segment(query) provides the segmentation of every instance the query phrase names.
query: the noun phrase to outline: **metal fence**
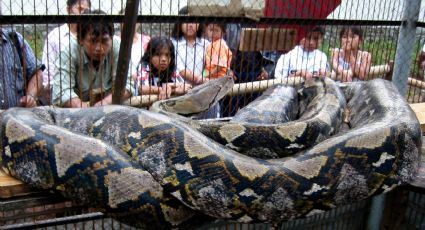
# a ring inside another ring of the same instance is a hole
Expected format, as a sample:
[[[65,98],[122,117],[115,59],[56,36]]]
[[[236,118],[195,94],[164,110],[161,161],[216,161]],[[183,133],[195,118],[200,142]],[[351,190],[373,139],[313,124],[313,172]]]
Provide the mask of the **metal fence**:
[[[179,25],[184,22],[199,22],[199,30],[207,31],[203,25],[210,22],[223,23],[227,26],[224,38],[233,55],[231,63],[226,67],[235,77],[237,83],[248,82],[275,77],[278,59],[297,45],[307,32],[315,26],[323,27],[325,34],[318,47],[327,57],[329,74],[333,68],[332,58],[334,49],[342,47],[340,33],[342,29],[351,26],[357,26],[364,33],[359,49],[371,53],[371,70],[364,76],[365,80],[377,77],[384,77],[392,80],[411,103],[421,102],[425,93],[424,74],[417,60],[425,43],[424,38],[423,8],[420,1],[385,1],[374,1],[354,3],[335,0],[307,1],[279,1],[275,0],[243,2],[239,1],[224,2],[220,1],[207,2],[194,0],[184,1],[168,1],[162,0],[137,2],[136,10],[128,11],[126,16],[122,15],[126,5],[126,1],[91,1],[91,9],[103,9],[106,15],[68,15],[66,1],[45,0],[40,2],[31,2],[3,1],[0,6],[2,26],[4,30],[11,27],[21,32],[30,45],[39,61],[43,60],[47,68],[43,74],[51,80],[45,84],[44,89],[54,86],[54,70],[58,68],[59,51],[69,49],[74,41],[62,33],[61,37],[48,37],[57,26],[66,23],[86,21],[114,23],[116,37],[122,39],[118,65],[115,72],[117,76],[116,80],[106,87],[100,87],[101,96],[111,91],[111,85],[117,86],[118,79],[130,79],[128,72],[138,72],[134,67],[145,52],[147,37],[153,38],[163,36],[173,39],[172,31],[175,25]],[[209,43],[203,39],[194,58],[186,52],[176,52],[176,60],[180,58],[179,69],[182,65],[188,70],[194,72],[196,76],[201,77],[203,68],[192,64],[190,59],[201,60],[201,65],[206,65],[206,51]],[[222,101],[221,116],[231,116],[259,94],[249,90]],[[158,94],[156,90],[141,92],[136,88],[133,93],[139,94],[126,104],[137,106],[145,106],[157,99]],[[122,22],[129,26],[126,34],[131,35],[136,30],[135,37],[121,35]],[[85,90],[77,90],[75,85],[65,93],[71,95],[74,91],[79,93],[82,98]],[[68,77],[59,74],[55,81],[61,81],[58,87],[62,87],[62,80]],[[63,102],[54,102],[48,96],[44,104],[54,103],[63,106]],[[188,9],[185,15],[179,14],[179,10],[188,5]],[[46,44],[57,46],[55,50],[46,48]],[[130,55],[127,44],[131,44],[134,51]],[[84,79],[83,73],[77,71],[80,79]],[[185,81],[194,85],[200,83],[193,83],[193,79]],[[110,79],[107,75],[96,78]],[[79,54],[85,53],[79,46]],[[206,38],[206,34],[200,33],[201,37]],[[129,65],[131,58],[135,64]],[[134,77],[133,88],[137,81]],[[116,87],[114,92],[121,92]],[[354,79],[359,77],[354,73]],[[176,70],[181,74],[181,69]]]
[[[226,41],[233,54],[232,62],[229,67],[238,83],[258,81],[262,71],[270,78],[275,77],[276,67],[279,57],[294,48],[313,26],[322,26],[325,32],[318,48],[327,55],[328,69],[332,69],[332,49],[341,47],[340,31],[347,26],[357,26],[364,32],[360,49],[371,53],[371,70],[364,80],[378,77],[391,79],[411,104],[421,102],[425,99],[425,75],[417,60],[425,43],[424,16],[425,3],[414,1],[339,1],[335,0],[307,1],[281,1],[275,0],[253,1],[251,5],[236,5],[227,6],[221,1],[216,1],[217,5],[211,5],[209,1],[187,1],[155,0],[138,2],[136,8],[128,8],[125,14],[118,13],[126,7],[126,1],[91,1],[91,9],[101,9],[107,14],[101,15],[68,15],[66,1],[42,0],[44,1],[0,1],[0,20],[2,29],[15,29],[22,34],[40,61],[43,59],[43,51],[45,44],[50,42],[59,44],[57,52],[73,52],[70,47],[73,42],[71,36],[48,40],[48,34],[64,23],[101,22],[114,23],[115,34],[121,41],[114,71],[115,80],[137,80],[130,77],[128,73],[132,71],[130,60],[133,55],[140,60],[144,49],[141,34],[154,38],[161,36],[171,38],[174,25],[185,23],[199,23],[201,29],[204,23],[225,23],[228,37]],[[69,207],[57,206],[58,212],[53,213],[37,210],[37,215],[28,214],[18,209],[11,210],[8,201],[2,200],[3,207],[2,214],[9,222],[1,222],[0,225],[11,225],[10,228],[23,228],[29,226],[19,225],[29,221],[34,224],[36,218],[25,219],[28,215],[46,217],[41,219],[51,219],[53,222],[42,222],[41,226],[46,228],[71,223],[70,228],[98,228],[106,223],[117,228],[128,228],[100,214],[95,214],[84,208],[69,212]],[[368,200],[359,206],[343,207],[324,214],[282,224],[279,228],[286,229],[333,229],[338,226],[354,229],[361,229],[365,227],[370,204]],[[424,207],[422,191],[417,193],[408,190],[408,209],[403,212],[403,223],[410,229],[424,229],[423,213]],[[144,108],[158,98],[158,93],[147,94],[135,89],[139,96],[134,96],[124,102],[118,92],[124,89],[124,84],[115,84],[114,80],[109,87],[100,89],[101,95],[113,92],[117,95],[119,103],[125,103]],[[230,116],[257,96],[259,92],[253,92],[249,87],[238,95],[226,98],[221,103],[221,116]],[[269,225],[247,226],[241,224],[209,223],[212,229],[248,229],[270,229]],[[57,69],[63,57],[47,49],[46,55],[52,58],[54,62],[46,64],[48,69]],[[49,90],[38,96],[45,96],[43,104],[53,104]],[[50,87],[60,74],[53,74],[46,87]],[[179,14],[179,9],[189,6],[187,15]],[[85,55],[85,49],[78,45],[77,55]],[[383,213],[388,220],[394,217],[394,212]],[[237,35],[230,33],[231,25],[236,26]],[[347,218],[338,225],[336,216]],[[129,53],[132,43],[138,53]],[[201,47],[206,47],[209,43],[202,39]],[[140,32],[135,40],[131,35],[135,32]],[[80,81],[83,76],[80,71],[76,76]],[[205,61],[204,53],[200,52],[203,65]],[[57,219],[74,215],[74,219]],[[79,88],[77,96],[82,98],[83,94]],[[392,223],[382,223],[390,229]],[[348,213],[355,214],[356,218],[348,217]],[[187,54],[183,54],[182,60],[187,60]],[[100,74],[101,79],[111,77]],[[89,84],[89,99],[93,98],[91,93]],[[72,88],[64,94],[71,94]],[[88,100],[81,100],[80,106]],[[231,44],[236,38],[236,46]],[[90,105],[96,104],[94,98]],[[33,203],[23,202],[26,206]],[[65,72],[68,66],[62,66]],[[63,86],[59,80],[58,87]],[[136,21],[141,24],[136,27]],[[232,3],[241,1],[227,1]]]
[[[259,230],[278,229],[285,230],[308,229],[345,229],[349,230],[366,229],[424,229],[425,225],[425,198],[423,189],[408,187],[398,188],[388,193],[384,207],[381,211],[383,216],[381,220],[371,221],[371,199],[363,200],[356,203],[336,208],[326,212],[316,214],[305,218],[293,220],[274,226],[268,224],[256,223],[248,224],[225,221],[216,221],[199,224],[192,229],[225,230],[223,229],[236,230]],[[16,198],[0,200],[0,229],[114,229],[136,229],[111,218],[100,212],[83,206],[79,206],[58,196],[50,194],[39,193],[34,195],[23,198]]]

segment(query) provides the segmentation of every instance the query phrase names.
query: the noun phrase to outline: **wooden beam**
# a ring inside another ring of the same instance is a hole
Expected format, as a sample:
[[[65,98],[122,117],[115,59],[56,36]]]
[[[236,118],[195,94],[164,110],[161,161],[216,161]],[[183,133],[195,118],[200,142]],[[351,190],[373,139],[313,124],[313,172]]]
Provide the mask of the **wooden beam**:
[[[425,128],[425,103],[417,103],[413,104],[410,104],[410,106],[415,113],[418,119],[421,126],[422,131],[424,134]]]
[[[25,184],[21,181],[14,178],[8,175],[2,170],[0,168],[0,199],[3,198],[7,198],[26,195],[39,192],[39,191],[36,190]]]
[[[264,91],[268,88],[276,84],[283,84],[291,86],[297,85],[304,81],[301,77],[289,77],[287,78],[273,79],[257,81],[244,83],[234,84],[233,88],[229,92],[226,96],[232,96]],[[142,96],[134,96],[126,100],[123,104],[134,107],[147,107],[159,99],[157,95],[144,95]]]

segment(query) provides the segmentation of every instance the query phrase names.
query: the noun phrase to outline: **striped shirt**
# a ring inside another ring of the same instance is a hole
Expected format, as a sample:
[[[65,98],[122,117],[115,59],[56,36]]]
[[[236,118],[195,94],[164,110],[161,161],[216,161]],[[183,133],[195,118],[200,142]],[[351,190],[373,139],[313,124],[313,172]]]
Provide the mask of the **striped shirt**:
[[[26,69],[25,71],[26,75],[26,79],[24,79],[23,72],[23,67],[15,45],[14,46],[13,38],[9,36],[10,32],[9,30],[0,30],[1,37],[0,42],[0,93],[0,108],[5,109],[18,106],[20,98],[24,96],[26,91],[26,85],[36,71],[41,65],[36,58],[28,43],[23,39],[22,35],[16,32],[23,57],[24,57]]]

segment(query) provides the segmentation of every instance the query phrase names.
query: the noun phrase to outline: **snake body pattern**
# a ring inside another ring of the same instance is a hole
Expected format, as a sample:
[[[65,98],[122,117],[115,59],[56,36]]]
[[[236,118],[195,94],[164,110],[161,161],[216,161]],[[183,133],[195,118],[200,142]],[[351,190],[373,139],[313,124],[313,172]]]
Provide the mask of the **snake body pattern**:
[[[273,86],[268,89],[258,98],[238,111],[231,119],[232,122],[261,123],[259,124],[273,124],[284,123],[295,120],[298,114],[298,94],[295,88],[293,87],[278,84]]]
[[[271,100],[271,106],[265,109],[261,102],[265,100],[270,102],[269,98],[263,100],[259,98],[259,105],[253,109],[248,105],[247,111],[241,111],[242,116],[238,112],[233,119],[226,123],[214,121],[196,121],[186,122],[207,136],[224,145],[246,155],[261,158],[280,158],[290,156],[324,140],[337,132],[343,119],[343,114],[346,103],[344,94],[334,81],[326,78],[325,80],[309,81],[302,85],[300,92],[299,118],[294,121],[264,124],[269,119],[264,116],[254,123],[250,122],[260,117],[253,110],[267,111],[269,117],[275,117],[269,115],[271,111],[279,105],[280,100]],[[280,109],[281,113],[286,114],[288,109],[298,110],[295,104],[283,103],[281,105],[288,105]],[[280,88],[273,89],[280,91]]]
[[[383,80],[375,80],[367,82],[349,84],[345,90],[349,99],[346,105],[350,130],[334,134],[314,145],[291,156],[277,159],[260,159],[243,155],[218,143],[195,129],[200,127],[198,123],[192,126],[183,121],[162,114],[124,106],[109,106],[86,109],[62,109],[47,107],[28,109],[14,108],[1,113],[1,163],[6,172],[35,187],[58,190],[67,197],[117,215],[124,213],[132,215],[146,228],[177,226],[192,221],[198,212],[211,217],[248,222],[252,221],[274,223],[301,217],[391,190],[396,186],[411,181],[417,169],[421,143],[421,131],[416,116],[402,97],[391,83]],[[334,109],[331,114],[341,114],[340,92],[334,91],[333,96],[322,97],[332,108],[324,106],[324,110]],[[336,89],[324,80],[324,88]]]

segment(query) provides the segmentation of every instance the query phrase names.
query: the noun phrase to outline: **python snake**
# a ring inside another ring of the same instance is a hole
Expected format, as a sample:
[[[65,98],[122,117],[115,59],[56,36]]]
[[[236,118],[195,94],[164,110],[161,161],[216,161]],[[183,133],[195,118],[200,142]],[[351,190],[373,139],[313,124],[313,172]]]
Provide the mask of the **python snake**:
[[[149,228],[179,226],[197,219],[197,215],[248,222],[252,221],[274,223],[305,216],[391,190],[396,186],[410,181],[417,171],[421,142],[421,132],[418,120],[404,99],[390,82],[382,80],[348,84],[344,94],[350,99],[345,103],[343,96],[331,81],[325,80],[311,85],[322,100],[315,100],[313,96],[304,111],[313,111],[309,117],[319,121],[317,128],[328,126],[328,137],[289,157],[274,159],[262,159],[243,155],[218,143],[197,130],[203,126],[188,120],[140,109],[123,106],[108,106],[85,109],[62,109],[50,107],[40,107],[31,109],[13,108],[1,113],[1,161],[3,169],[9,174],[37,188],[53,189],[74,200],[119,217],[127,214],[142,227]],[[340,120],[345,107],[350,129],[337,133],[333,121]],[[295,139],[308,129],[300,129],[302,133],[291,130],[285,135]],[[250,123],[237,124],[246,128]],[[276,124],[262,124],[274,128]],[[226,138],[231,143],[235,138]],[[318,103],[325,106],[314,107]],[[239,137],[245,133],[239,131]]]

